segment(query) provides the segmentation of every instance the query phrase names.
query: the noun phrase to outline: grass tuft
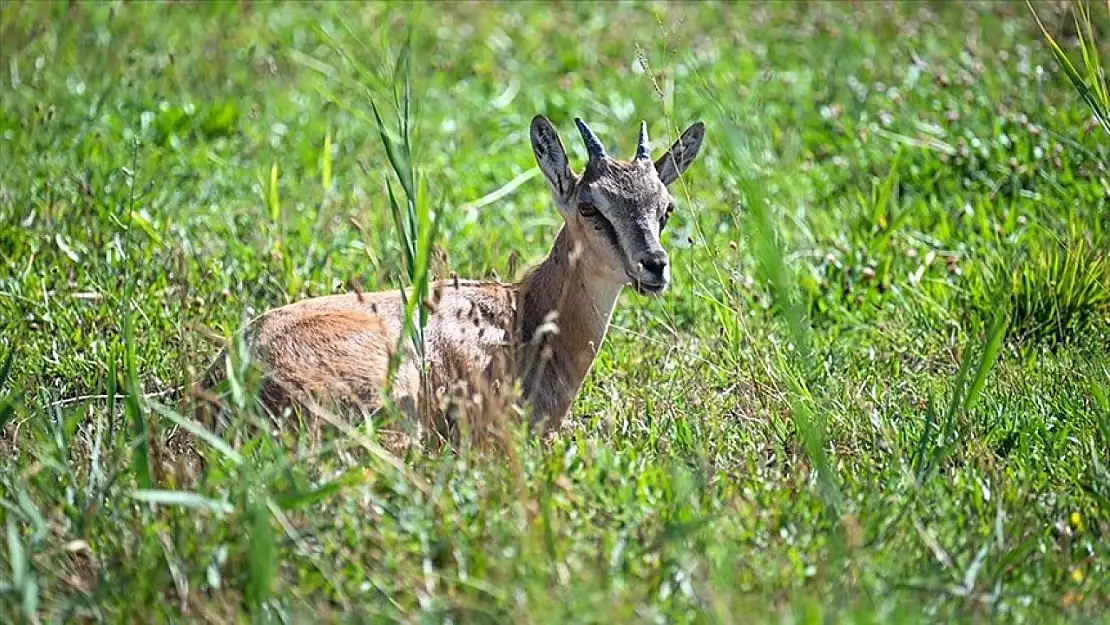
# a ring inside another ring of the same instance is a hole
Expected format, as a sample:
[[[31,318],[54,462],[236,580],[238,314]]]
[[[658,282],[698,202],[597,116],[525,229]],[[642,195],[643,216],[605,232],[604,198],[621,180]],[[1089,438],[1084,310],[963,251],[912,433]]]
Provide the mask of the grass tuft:
[[[1013,333],[1019,340],[1052,345],[1075,342],[1090,337],[1105,336],[1110,329],[1110,256],[1082,240],[1070,243],[1046,246],[1014,264],[1009,276],[1010,296],[1013,313]]]

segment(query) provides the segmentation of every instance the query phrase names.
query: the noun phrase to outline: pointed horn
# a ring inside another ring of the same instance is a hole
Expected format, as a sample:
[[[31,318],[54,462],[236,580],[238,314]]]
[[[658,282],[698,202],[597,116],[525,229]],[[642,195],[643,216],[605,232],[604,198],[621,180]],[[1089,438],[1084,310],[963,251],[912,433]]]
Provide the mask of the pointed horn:
[[[590,161],[600,158],[603,158],[607,155],[605,149],[595,134],[581,119],[576,117],[575,122],[584,142]]]
[[[650,159],[650,149],[648,135],[648,129],[646,121],[642,121],[640,129],[638,145],[635,159],[639,160],[646,159]]]

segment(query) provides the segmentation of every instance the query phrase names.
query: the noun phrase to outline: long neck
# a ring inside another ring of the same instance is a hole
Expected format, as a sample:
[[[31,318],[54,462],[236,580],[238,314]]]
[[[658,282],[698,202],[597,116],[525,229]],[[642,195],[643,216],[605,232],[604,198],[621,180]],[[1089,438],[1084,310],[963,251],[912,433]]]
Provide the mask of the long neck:
[[[613,309],[623,287],[620,283],[590,279],[589,268],[582,259],[573,259],[571,238],[565,226],[560,232],[548,257],[524,278],[520,291],[521,300],[518,319],[521,344],[519,368],[524,400],[530,404],[535,420],[546,419],[548,427],[555,427],[572,404],[600,348],[608,327]]]

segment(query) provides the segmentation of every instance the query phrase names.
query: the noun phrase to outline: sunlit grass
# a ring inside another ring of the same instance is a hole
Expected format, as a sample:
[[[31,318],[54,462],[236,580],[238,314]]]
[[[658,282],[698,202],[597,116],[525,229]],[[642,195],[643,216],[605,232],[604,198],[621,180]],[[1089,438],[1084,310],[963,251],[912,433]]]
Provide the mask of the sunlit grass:
[[[0,11],[0,427],[0,621],[133,620],[419,620],[465,622],[1097,621],[1110,607],[1110,527],[1107,303],[1108,143],[1072,73],[1057,66],[1062,52],[1094,98],[1100,4],[1070,40],[1037,5],[1058,52],[1023,5],[658,4],[564,5],[197,5],[21,3]],[[621,153],[630,153],[639,119],[647,119],[657,152],[694,120],[708,126],[704,153],[674,188],[679,206],[663,237],[674,266],[673,287],[662,299],[625,295],[566,429],[545,442],[509,428],[496,452],[463,446],[384,453],[378,433],[363,424],[266,426],[256,402],[258,384],[232,339],[245,320],[275,305],[333,292],[409,288],[408,341],[419,351],[421,290],[432,276],[513,279],[547,252],[561,222],[528,149],[527,122],[539,112],[555,121],[580,165],[571,119],[580,114]],[[196,379],[228,338],[232,347],[225,428],[201,425],[174,390]],[[174,453],[186,433],[205,462],[190,466]]]

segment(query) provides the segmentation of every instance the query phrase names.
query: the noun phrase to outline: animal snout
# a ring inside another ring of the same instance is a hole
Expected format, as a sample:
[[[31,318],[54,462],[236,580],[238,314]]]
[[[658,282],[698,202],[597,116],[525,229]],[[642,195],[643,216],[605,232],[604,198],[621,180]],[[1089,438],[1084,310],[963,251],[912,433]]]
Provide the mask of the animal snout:
[[[637,260],[638,275],[636,277],[640,285],[649,289],[659,289],[666,286],[669,281],[669,270],[667,254],[664,250],[660,249],[642,253]]]

